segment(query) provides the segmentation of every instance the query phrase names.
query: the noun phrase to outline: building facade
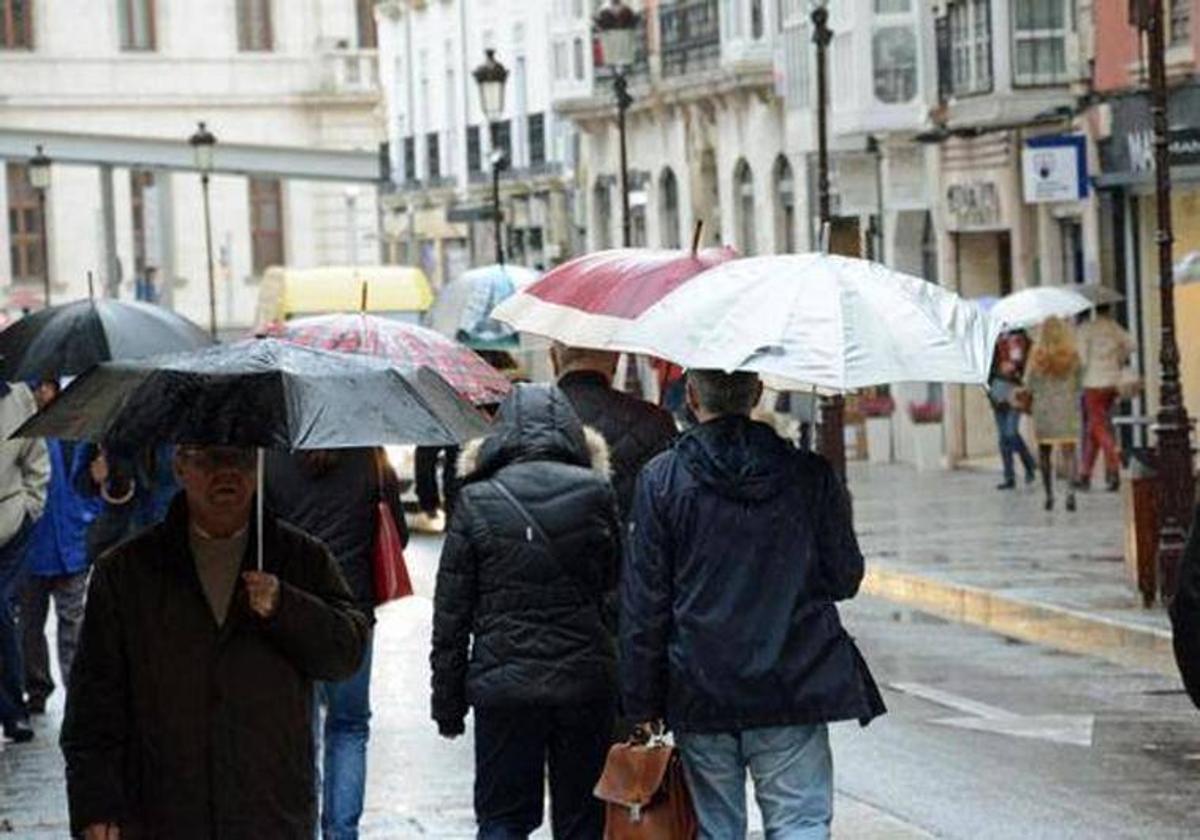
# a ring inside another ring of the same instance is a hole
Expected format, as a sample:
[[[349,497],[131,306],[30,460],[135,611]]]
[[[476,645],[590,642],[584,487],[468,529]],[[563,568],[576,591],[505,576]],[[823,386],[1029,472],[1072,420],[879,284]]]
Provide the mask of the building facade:
[[[104,0],[90,4],[0,0],[0,130],[71,133],[102,160],[105,142],[120,145],[121,137],[185,142],[202,119],[221,143],[375,151],[383,138],[378,110],[377,61],[371,4],[365,0],[320,0],[304,4],[267,0],[173,3],[162,0]],[[89,271],[109,294],[158,300],[207,325],[208,291],[200,178],[193,172],[127,166],[54,164],[46,201],[52,302],[86,296]],[[233,332],[251,326],[259,276],[268,265],[308,266],[380,260],[375,187],[217,172],[212,178],[211,195],[219,327]],[[9,224],[0,227],[0,281],[13,307],[40,306],[46,267],[41,264],[41,232],[24,157],[11,154],[0,169],[0,195],[7,201]],[[54,159],[55,145],[47,141],[44,152]]]
[[[506,261],[542,268],[570,256],[574,250],[570,178],[571,144],[551,105],[556,86],[580,72],[583,42],[564,57],[552,47],[550,1],[542,0],[513,4],[500,0],[447,0],[443,2],[392,0],[377,5],[383,90],[394,190],[384,197],[385,232],[392,260],[421,265],[436,282],[444,282],[470,266],[495,262],[496,248],[491,206],[493,152],[503,158],[499,181],[503,224],[501,237]],[[484,118],[473,70],[485,60],[485,50],[492,50],[508,71],[504,112],[492,125]]]

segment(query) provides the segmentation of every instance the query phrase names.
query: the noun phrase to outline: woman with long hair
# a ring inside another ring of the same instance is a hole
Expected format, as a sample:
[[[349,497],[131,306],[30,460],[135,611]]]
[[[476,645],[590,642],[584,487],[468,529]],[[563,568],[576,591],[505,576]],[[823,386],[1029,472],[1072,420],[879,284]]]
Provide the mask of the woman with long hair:
[[[1082,368],[1071,327],[1061,318],[1052,318],[1044,322],[1032,351],[1026,373],[1025,384],[1032,398],[1032,410],[1045,492],[1045,510],[1052,510],[1054,505],[1052,454],[1057,445],[1065,455],[1070,465],[1066,505],[1068,511],[1075,511],[1074,484],[1077,468],[1075,447],[1081,431],[1079,409]]]

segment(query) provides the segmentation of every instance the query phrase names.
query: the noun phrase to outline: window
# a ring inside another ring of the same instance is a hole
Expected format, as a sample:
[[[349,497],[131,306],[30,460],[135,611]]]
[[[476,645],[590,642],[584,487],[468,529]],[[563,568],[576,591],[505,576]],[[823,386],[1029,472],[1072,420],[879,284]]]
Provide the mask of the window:
[[[764,12],[762,0],[751,0],[750,4],[751,24],[751,34],[753,39],[758,40],[762,38],[764,33]]]
[[[273,47],[270,8],[270,0],[236,0],[238,50],[243,51],[271,51]]]
[[[1193,0],[1170,0],[1170,19],[1169,40],[1171,46],[1190,43],[1191,38],[1191,13]]]
[[[260,275],[270,266],[280,265],[284,263],[281,182],[277,179],[250,178],[249,183],[251,239],[253,274]]]
[[[512,138],[511,119],[497,122],[491,125],[491,129],[492,147],[493,151],[500,151],[504,157],[512,165]]]
[[[32,49],[33,45],[32,30],[32,0],[0,0],[0,48],[9,49]]]
[[[874,9],[876,14],[908,14],[911,10],[912,4],[912,0],[874,0]]]
[[[468,172],[479,172],[483,171],[481,148],[481,135],[479,126],[469,126],[467,132],[467,164]]]
[[[992,87],[992,58],[990,0],[960,0],[950,6],[951,92],[958,96],[989,92]]]
[[[374,0],[355,0],[357,21],[358,46],[362,49],[376,49],[378,45],[377,29],[373,9],[375,4]]]
[[[567,43],[559,41],[553,45],[553,72],[555,81],[563,81],[567,79],[569,74],[567,55]]]
[[[418,180],[416,161],[415,137],[409,136],[404,138],[403,144],[404,178],[405,182],[411,183]]]
[[[660,177],[659,192],[659,202],[660,240],[661,246],[665,248],[676,249],[681,247],[678,183],[672,168],[666,167]]]
[[[1064,0],[1014,0],[1013,13],[1014,22],[1013,41],[1014,63],[1014,84],[1039,85],[1062,83],[1067,80],[1066,38],[1069,20]]]
[[[775,225],[776,229],[775,248],[778,253],[793,253],[796,249],[796,218],[795,187],[792,167],[785,156],[780,155],[777,159],[774,169],[775,194],[776,198],[775,215]]]
[[[737,247],[743,256],[751,256],[755,255],[754,194],[752,167],[742,158],[735,169],[734,180],[735,210],[737,225]]]
[[[439,136],[437,132],[430,132],[426,134],[426,161],[428,177],[432,182],[441,178],[441,167],[439,141]]]
[[[545,125],[545,118],[543,114],[539,113],[528,116],[528,137],[529,159],[530,166],[537,167],[545,164],[546,160]]]
[[[118,20],[120,28],[120,46],[123,51],[151,51],[155,49],[155,20],[153,0],[118,0]]]
[[[10,267],[13,281],[17,283],[42,283],[46,278],[42,259],[44,244],[38,196],[29,181],[27,165],[8,163],[7,170],[8,222],[10,249]]]
[[[915,32],[908,26],[891,26],[877,30],[873,37],[873,58],[874,88],[876,97],[881,103],[892,104],[911,102],[917,92],[917,45]]]
[[[133,263],[136,300],[156,302],[159,297],[156,281],[159,260],[156,215],[159,209],[154,172],[142,170],[130,170],[130,201],[133,242]]]
[[[574,77],[577,81],[585,78],[584,55],[584,47],[582,38],[575,38],[573,44],[573,59]]]

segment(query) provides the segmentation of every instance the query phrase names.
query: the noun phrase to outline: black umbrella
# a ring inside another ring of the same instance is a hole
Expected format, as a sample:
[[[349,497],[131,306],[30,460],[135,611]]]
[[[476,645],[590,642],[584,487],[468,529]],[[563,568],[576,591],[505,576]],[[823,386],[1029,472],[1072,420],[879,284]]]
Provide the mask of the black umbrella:
[[[137,447],[162,442],[291,449],[344,448],[399,444],[453,445],[487,433],[486,421],[439,376],[428,368],[402,372],[380,359],[318,350],[272,339],[260,339],[215,346],[197,351],[101,364],[73,382],[46,410],[33,417],[12,436],[85,439],[113,446]]]
[[[80,374],[98,363],[114,359],[131,359],[200,348],[213,344],[209,334],[180,315],[156,305],[107,299],[86,299],[51,307],[26,316],[0,332],[0,372],[6,381],[27,380],[47,375],[72,376]]]

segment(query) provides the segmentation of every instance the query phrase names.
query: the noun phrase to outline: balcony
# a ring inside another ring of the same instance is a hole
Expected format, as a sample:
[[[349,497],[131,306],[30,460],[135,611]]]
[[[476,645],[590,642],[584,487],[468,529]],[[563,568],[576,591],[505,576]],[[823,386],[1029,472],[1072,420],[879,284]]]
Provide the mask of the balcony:
[[[379,89],[378,52],[373,49],[336,48],[322,54],[322,89],[328,93],[347,95],[375,94]]]
[[[662,74],[664,78],[676,77],[717,67],[720,62],[720,36],[719,9],[717,0],[683,0],[672,5],[661,7],[659,15],[661,46]]]

